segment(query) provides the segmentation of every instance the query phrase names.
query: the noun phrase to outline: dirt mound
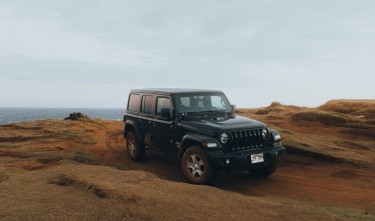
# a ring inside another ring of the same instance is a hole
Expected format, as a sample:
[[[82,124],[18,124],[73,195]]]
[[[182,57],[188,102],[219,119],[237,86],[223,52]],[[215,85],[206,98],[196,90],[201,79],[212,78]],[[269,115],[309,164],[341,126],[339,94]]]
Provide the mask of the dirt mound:
[[[275,102],[271,105],[265,108],[249,109],[241,109],[238,114],[265,122],[274,128],[280,131],[283,138],[283,143],[288,147],[291,152],[320,159],[327,159],[331,162],[349,162],[349,164],[371,168],[375,168],[375,153],[374,149],[375,145],[375,119],[370,119],[373,115],[358,115],[358,113],[371,113],[375,100],[333,100],[317,108],[298,107],[291,105],[284,105]]]
[[[304,121],[317,122],[325,124],[336,125],[344,125],[350,121],[351,120],[343,115],[342,115],[330,112],[321,111],[317,111],[313,110],[315,111],[308,111],[296,113],[291,116],[292,119],[296,121]]]
[[[326,111],[330,111],[339,113],[356,115],[357,116],[362,116],[368,119],[375,119],[375,100],[347,100],[343,99],[341,100],[333,100],[329,101],[325,104],[319,107],[318,108],[318,109]]]

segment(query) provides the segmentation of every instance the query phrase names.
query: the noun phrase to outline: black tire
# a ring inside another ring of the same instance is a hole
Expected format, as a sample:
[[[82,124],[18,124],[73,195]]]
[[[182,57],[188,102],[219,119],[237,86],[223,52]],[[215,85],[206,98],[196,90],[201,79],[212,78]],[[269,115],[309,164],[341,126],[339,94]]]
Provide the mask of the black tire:
[[[191,146],[185,151],[181,160],[181,166],[183,173],[188,181],[188,182],[201,185],[204,184],[211,184],[215,177],[216,171],[210,163],[208,159],[207,154],[198,146]]]
[[[142,161],[145,155],[145,149],[144,145],[141,145],[138,140],[134,132],[133,131],[129,131],[127,135],[126,140],[127,151],[130,158],[131,159],[135,161]]]
[[[277,169],[278,168],[278,164],[279,160],[274,160],[267,166],[263,168],[253,169],[250,170],[250,172],[253,176],[260,177],[267,177],[274,173]]]

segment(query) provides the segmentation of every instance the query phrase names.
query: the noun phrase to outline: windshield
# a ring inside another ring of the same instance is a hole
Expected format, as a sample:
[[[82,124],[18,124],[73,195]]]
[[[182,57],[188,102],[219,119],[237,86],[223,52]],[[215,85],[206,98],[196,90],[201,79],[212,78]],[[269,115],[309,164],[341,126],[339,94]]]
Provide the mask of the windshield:
[[[229,102],[225,96],[224,94],[188,94],[186,95],[181,95],[177,96],[177,108],[179,113],[199,112],[208,111],[220,111],[231,112],[232,108]]]

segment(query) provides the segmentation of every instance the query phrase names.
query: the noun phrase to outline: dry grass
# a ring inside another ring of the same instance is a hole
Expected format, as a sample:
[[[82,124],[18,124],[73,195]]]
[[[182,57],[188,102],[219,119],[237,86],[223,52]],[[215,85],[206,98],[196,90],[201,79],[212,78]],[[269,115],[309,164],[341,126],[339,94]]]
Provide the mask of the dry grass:
[[[0,171],[0,183],[4,182],[4,181],[8,180],[9,176],[5,173]]]
[[[375,103],[375,100],[333,100],[317,108],[310,108],[298,107],[290,105],[283,105],[275,102],[268,107],[255,109],[241,109],[239,114],[266,122],[272,127],[280,131],[286,145],[291,148],[293,152],[297,152],[303,155],[315,156],[311,152],[318,153],[317,158],[322,154],[331,158],[336,158],[336,161],[349,162],[353,164],[375,169],[375,153],[374,149],[375,145],[375,119],[371,119]]]
[[[373,201],[375,177],[371,165],[375,165],[375,133],[371,105],[358,104],[344,105],[341,101],[315,108],[308,108],[285,105],[275,102],[265,108],[237,110],[238,114],[263,121],[281,132],[287,152],[308,157],[306,158],[293,158],[288,161],[282,161],[280,171],[268,179],[255,179],[243,174],[224,175],[218,182],[218,187],[189,185],[182,180],[179,165],[169,158],[151,156],[142,163],[135,163],[127,159],[124,150],[124,140],[122,136],[123,123],[97,120],[69,121],[50,120],[4,125],[0,125],[0,220],[184,220],[193,219],[216,220],[328,220],[375,220]],[[342,161],[352,166],[338,166]],[[350,111],[342,110],[348,105]],[[353,165],[362,167],[354,170]]]
[[[375,100],[346,100],[342,99],[344,100],[332,100],[321,106],[318,109],[326,111],[336,112],[346,114],[362,115],[368,118],[374,119],[375,117]]]
[[[79,150],[81,151],[76,151],[74,155],[68,158],[69,159],[70,159],[77,162],[88,164],[97,164],[97,161],[88,156],[86,152]]]
[[[329,220],[345,219],[354,220],[360,218],[369,220],[375,218],[359,211],[329,207],[322,207],[280,198],[267,198],[244,195],[230,192],[207,186],[199,186],[162,180],[149,173],[138,171],[123,171],[101,166],[92,166],[71,163],[64,161],[58,166],[40,171],[36,171],[20,175],[15,175],[12,179],[0,184],[3,193],[0,202],[1,218],[5,220],[13,219],[64,220],[147,220],[186,220],[195,219],[216,220],[249,220],[249,216],[254,220],[281,220],[290,219],[299,220],[303,219],[314,220],[320,219]],[[13,188],[20,184],[27,184],[27,188]]]
[[[334,113],[329,112],[317,111],[305,111],[307,112],[302,112],[296,113],[292,115],[292,119],[296,121],[304,121],[317,122],[325,124],[334,125],[344,125],[349,122],[348,118],[342,115]]]

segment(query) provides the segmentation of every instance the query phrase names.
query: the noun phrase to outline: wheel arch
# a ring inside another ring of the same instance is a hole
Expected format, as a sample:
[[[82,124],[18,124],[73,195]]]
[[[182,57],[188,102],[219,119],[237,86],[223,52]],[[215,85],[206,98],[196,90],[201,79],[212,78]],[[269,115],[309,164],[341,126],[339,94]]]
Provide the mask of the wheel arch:
[[[186,150],[190,147],[195,145],[200,147],[200,148],[204,149],[203,147],[203,143],[205,143],[207,139],[208,138],[210,139],[210,137],[208,137],[207,138],[199,134],[187,134],[182,138],[181,147],[179,152],[179,156],[182,157],[182,156]]]
[[[134,131],[135,134],[137,138],[140,143],[143,143],[143,137],[141,133],[141,131],[137,123],[133,120],[127,120],[125,124],[124,131],[124,135],[125,139],[130,131]]]

